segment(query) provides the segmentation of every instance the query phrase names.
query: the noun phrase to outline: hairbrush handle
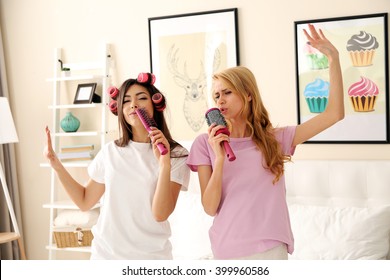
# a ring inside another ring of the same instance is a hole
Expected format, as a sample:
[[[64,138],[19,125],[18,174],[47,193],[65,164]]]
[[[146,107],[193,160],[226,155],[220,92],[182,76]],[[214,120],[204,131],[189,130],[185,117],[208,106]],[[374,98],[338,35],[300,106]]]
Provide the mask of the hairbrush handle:
[[[157,146],[158,150],[159,150],[161,155],[163,155],[167,154],[168,150],[166,149],[165,145],[161,144],[163,143],[158,143]]]
[[[222,143],[225,150],[225,152],[229,161],[233,161],[237,158],[236,157],[229,143],[230,142],[224,141]],[[218,130],[215,135],[221,134],[221,133],[229,136],[230,134],[230,132],[227,127],[225,127]]]
[[[228,159],[229,161],[233,161],[237,158],[236,157],[228,142],[226,141],[224,141],[222,142]]]
[[[141,121],[146,130],[150,133],[152,130],[151,131],[151,126],[157,126],[154,120],[148,116],[145,110],[141,109],[137,109],[135,112]],[[159,150],[161,155],[163,155],[167,154],[168,151],[164,144],[160,143],[158,143],[157,146],[158,150]]]

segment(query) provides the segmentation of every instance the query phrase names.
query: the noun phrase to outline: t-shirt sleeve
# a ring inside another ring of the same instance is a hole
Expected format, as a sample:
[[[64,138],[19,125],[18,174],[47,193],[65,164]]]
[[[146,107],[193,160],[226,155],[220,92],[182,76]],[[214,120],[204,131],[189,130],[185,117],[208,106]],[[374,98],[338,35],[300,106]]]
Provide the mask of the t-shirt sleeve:
[[[295,136],[296,126],[287,126],[282,128],[281,128],[278,134],[278,141],[281,143],[283,152],[285,155],[289,155],[292,156],[295,152],[296,146],[293,146],[293,141]]]
[[[187,165],[186,166],[186,161],[187,157],[181,157],[177,158],[172,158],[171,161],[171,181],[177,183],[181,185],[181,190],[185,192],[188,188],[190,176],[190,171]]]
[[[105,171],[104,158],[104,154],[102,150],[100,150],[92,161],[91,163],[88,167],[88,174],[91,179],[99,183],[105,184]]]
[[[212,165],[211,162],[209,146],[207,139],[208,139],[208,135],[206,134],[200,134],[194,141],[191,147],[189,155],[187,159],[187,164],[192,171],[197,172],[199,164],[200,165]]]

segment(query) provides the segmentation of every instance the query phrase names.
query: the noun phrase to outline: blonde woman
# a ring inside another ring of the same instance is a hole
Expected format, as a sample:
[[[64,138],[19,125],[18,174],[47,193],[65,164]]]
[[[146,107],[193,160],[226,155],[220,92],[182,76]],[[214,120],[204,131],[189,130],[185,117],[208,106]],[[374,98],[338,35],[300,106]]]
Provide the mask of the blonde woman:
[[[192,171],[198,172],[201,190],[203,208],[207,214],[214,216],[213,224],[209,231],[213,254],[216,259],[287,259],[294,249],[294,242],[285,195],[284,162],[289,161],[297,145],[302,143],[344,118],[343,87],[338,51],[328,40],[321,30],[316,30],[313,25],[309,25],[310,34],[304,30],[309,44],[327,56],[329,63],[330,87],[328,106],[324,112],[300,125],[276,128],[272,125],[267,111],[263,104],[255,78],[251,71],[244,67],[229,68],[213,76],[213,99],[230,126],[230,136],[215,133],[223,127],[212,123],[207,133],[198,136],[193,143],[187,162]],[[228,141],[237,158],[228,163],[222,141]]]

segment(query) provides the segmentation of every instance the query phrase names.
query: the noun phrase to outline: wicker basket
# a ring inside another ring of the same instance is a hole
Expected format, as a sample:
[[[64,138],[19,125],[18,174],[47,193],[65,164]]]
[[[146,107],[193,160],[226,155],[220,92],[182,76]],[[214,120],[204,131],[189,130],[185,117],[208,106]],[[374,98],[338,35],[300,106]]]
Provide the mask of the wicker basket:
[[[53,230],[54,234],[55,243],[56,243],[58,248],[72,247],[76,247],[91,246],[91,242],[93,238],[93,235],[90,229],[83,229],[79,227],[75,228],[57,228]]]

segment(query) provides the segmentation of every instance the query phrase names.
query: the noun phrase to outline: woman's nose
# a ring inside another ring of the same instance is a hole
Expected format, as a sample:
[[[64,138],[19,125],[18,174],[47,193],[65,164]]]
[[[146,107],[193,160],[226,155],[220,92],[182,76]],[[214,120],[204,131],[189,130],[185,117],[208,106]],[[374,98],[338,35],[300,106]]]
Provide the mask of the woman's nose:
[[[220,104],[224,104],[225,102],[223,98],[221,96],[217,101],[217,105]]]
[[[137,109],[138,107],[138,106],[134,101],[131,105],[132,110],[133,109]]]

